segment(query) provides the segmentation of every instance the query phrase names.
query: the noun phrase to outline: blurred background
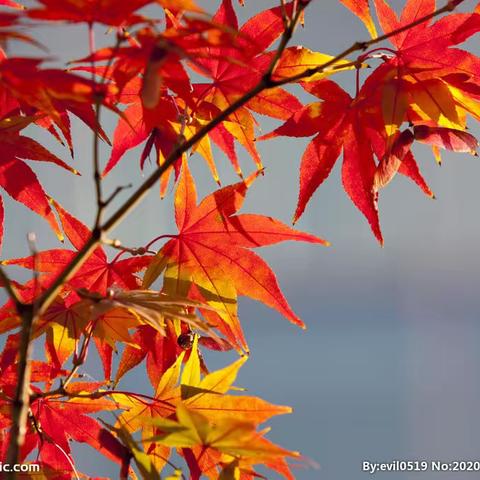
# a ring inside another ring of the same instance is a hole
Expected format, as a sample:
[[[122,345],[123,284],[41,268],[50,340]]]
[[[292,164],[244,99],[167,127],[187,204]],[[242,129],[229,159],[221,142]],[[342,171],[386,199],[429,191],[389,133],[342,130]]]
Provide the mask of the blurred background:
[[[398,176],[380,195],[380,215],[386,246],[380,249],[362,215],[354,207],[341,188],[339,164],[314,197],[297,227],[328,239],[333,245],[329,248],[291,242],[257,251],[270,263],[289,302],[308,326],[307,331],[298,330],[275,312],[254,301],[240,300],[240,314],[251,350],[251,358],[241,371],[237,384],[272,402],[293,406],[294,414],[274,419],[270,438],[286,447],[297,450],[319,464],[319,469],[305,468],[293,470],[299,480],[354,480],[370,476],[361,471],[362,461],[387,462],[394,460],[480,460],[480,376],[479,322],[480,230],[478,207],[479,159],[465,154],[445,154],[442,167],[437,167],[429,148],[415,148],[416,158],[437,199],[430,200],[412,183]],[[299,160],[309,139],[281,139],[259,143],[267,174],[253,185],[243,211],[271,215],[289,224],[297,201]],[[36,163],[35,168],[47,192],[88,224],[94,218],[94,197],[91,176],[91,132],[77,121],[73,122],[76,157],[72,163],[84,174],[79,178]],[[313,0],[307,11],[305,29],[299,29],[293,42],[324,53],[336,54],[354,42],[369,37],[362,24],[336,0]],[[161,202],[155,189],[114,233],[126,245],[142,245],[161,233],[174,233],[171,187],[169,196]],[[59,246],[54,236],[43,221],[6,197],[6,233],[2,259],[27,255],[26,232],[36,231],[39,249]],[[55,61],[83,57],[88,51],[86,27],[54,26],[35,29],[35,35],[50,48]],[[106,180],[106,190],[131,182],[138,186],[143,178],[138,166],[139,152],[128,155]],[[118,477],[117,467],[105,463],[91,448],[77,448],[78,469],[93,476]],[[434,478],[480,478],[480,473],[421,473],[376,473],[375,478],[429,479]],[[201,196],[216,188],[202,160],[195,155],[191,161]],[[277,2],[246,0],[246,7],[236,9],[242,20]],[[217,151],[217,159],[223,184],[237,181],[228,161]],[[212,370],[226,365],[235,355],[207,353],[207,362]],[[30,132],[67,161],[69,154],[43,132]],[[150,388],[141,373],[127,376],[122,388]],[[354,89],[354,72],[346,72],[334,78],[352,93]],[[8,52],[13,55],[40,56],[42,52],[16,45]],[[84,370],[94,378],[98,362],[94,357]],[[242,151],[243,171],[250,172],[254,165]],[[263,132],[269,132],[277,124],[261,118]],[[97,31],[98,46],[109,41],[101,27]],[[299,89],[293,89],[305,103],[316,101]],[[213,12],[219,1],[207,0],[200,3]],[[105,114],[107,132],[112,132],[116,122]],[[463,9],[472,10],[477,2],[466,0]],[[399,11],[405,2],[397,0],[390,2]],[[480,134],[478,126],[471,122],[471,133]],[[28,277],[19,270],[14,272],[20,280]],[[103,146],[103,157],[108,159],[109,149]],[[478,43],[469,45],[478,52]]]

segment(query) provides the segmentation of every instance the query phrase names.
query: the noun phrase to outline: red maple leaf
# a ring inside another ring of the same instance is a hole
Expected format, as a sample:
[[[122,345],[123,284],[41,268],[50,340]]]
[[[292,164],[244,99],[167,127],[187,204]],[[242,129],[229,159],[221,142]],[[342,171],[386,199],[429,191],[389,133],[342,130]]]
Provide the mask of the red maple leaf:
[[[21,130],[34,120],[33,119],[10,114],[7,109],[15,104],[4,103],[0,109],[0,142],[2,146],[2,155],[0,159],[0,185],[10,196],[47,220],[59,238],[63,238],[51,208],[49,200],[36,175],[25,160],[51,163],[76,173],[74,170],[36,141],[21,134]],[[0,247],[3,239],[3,223],[4,215],[3,202],[0,196]]]
[[[239,32],[237,39],[237,47],[210,48],[210,58],[200,58],[192,66],[201,75],[212,77],[212,83],[198,83],[193,85],[195,95],[198,99],[199,108],[204,104],[210,104],[218,111],[224,110],[240,97],[258,84],[265,73],[272,59],[272,53],[266,51],[283,32],[283,7],[278,7],[265,10],[251,18],[240,29],[235,11],[230,0],[223,0],[213,20]],[[241,173],[233,146],[233,140],[236,139],[248,152],[260,169],[261,160],[256,148],[254,130],[256,123],[251,111],[275,118],[286,119],[301,106],[297,98],[282,88],[278,87],[261,92],[244,106],[236,110],[214,133],[213,139],[221,146],[225,145],[224,149],[238,172]],[[285,11],[291,11],[292,3],[285,5]]]
[[[151,260],[149,255],[110,261],[103,247],[97,247],[73,278],[67,283],[66,288],[72,290],[83,288],[101,295],[105,295],[110,287],[114,286],[124,289],[134,289],[139,287],[140,282],[136,274],[147,267]],[[2,261],[3,265],[16,265],[31,269],[35,269],[43,275],[40,279],[50,283],[76,255],[76,251],[82,248],[91,235],[90,230],[81,222],[61,207],[58,203],[54,202],[64,233],[76,250],[57,249],[42,251],[37,254],[34,261],[34,256]],[[68,303],[74,303],[79,297],[75,295],[68,295]]]
[[[67,21],[77,23],[87,23],[92,24],[96,22],[114,26],[129,26],[144,20],[143,18],[133,13],[153,1],[151,0],[131,0],[120,4],[115,0],[37,0],[43,6],[40,8],[28,9],[28,16],[38,20],[61,21]]]
[[[44,59],[13,57],[8,59],[0,49],[0,95],[10,102],[15,102],[21,112],[28,116],[34,116],[35,123],[47,129],[60,140],[59,136],[53,127],[56,126],[61,131],[71,151],[73,151],[70,128],[70,121],[67,112],[71,112],[108,142],[108,138],[98,123],[93,106],[98,102],[114,111],[118,111],[112,101],[116,96],[116,89],[110,81],[101,85],[73,73],[57,69],[43,69],[39,68]]]
[[[88,444],[95,450],[116,463],[123,464],[127,462],[130,454],[126,447],[97,421],[89,416],[89,414],[105,411],[117,410],[118,406],[113,402],[105,398],[95,399],[88,398],[80,399],[63,399],[54,396],[45,398],[41,397],[32,402],[31,409],[33,424],[27,436],[27,444],[31,450],[38,448],[38,457],[43,463],[59,474],[59,478],[70,479],[75,467],[71,454],[70,441]],[[80,393],[87,394],[98,389],[98,384],[71,384],[68,388],[70,394]]]
[[[221,320],[218,326],[231,342],[245,344],[236,313],[237,294],[251,297],[277,310],[298,326],[305,326],[291,309],[280,290],[274,274],[266,263],[250,249],[290,240],[327,244],[323,239],[295,230],[270,217],[250,214],[236,214],[242,205],[248,188],[255,176],[243,182],[223,188],[206,197],[198,206],[197,204],[195,183],[185,164],[175,197],[175,215],[179,233],[163,246],[148,268],[143,282],[147,287],[164,271],[164,289],[167,293],[184,297],[194,295],[219,309]]]
[[[468,80],[475,78],[478,59],[469,53],[451,47],[469,38],[480,29],[480,14],[455,14],[446,16],[431,25],[426,21],[390,38],[397,50],[381,47],[367,52],[358,59],[362,62],[380,55],[382,63],[366,80],[353,98],[332,81],[321,80],[302,84],[305,89],[322,100],[299,109],[286,123],[264,138],[280,135],[295,136],[316,136],[303,155],[300,173],[300,193],[294,221],[300,217],[312,195],[328,176],[338,158],[343,150],[342,182],[345,190],[355,205],[365,216],[379,242],[384,243],[379,223],[377,203],[379,189],[387,185],[397,172],[410,177],[429,197],[433,195],[421,175],[410,148],[415,139],[432,145],[457,151],[473,151],[477,141],[469,135],[457,133],[466,127],[466,113],[476,114],[473,106],[478,104],[480,96]],[[384,0],[377,0],[376,5],[380,21],[386,33],[401,28],[435,11],[435,2],[408,0],[400,21]],[[344,1],[347,5],[364,20],[370,18],[361,6],[364,2]],[[417,134],[408,130],[401,131],[401,125],[407,121],[415,126]],[[431,133],[422,135],[426,128]]]

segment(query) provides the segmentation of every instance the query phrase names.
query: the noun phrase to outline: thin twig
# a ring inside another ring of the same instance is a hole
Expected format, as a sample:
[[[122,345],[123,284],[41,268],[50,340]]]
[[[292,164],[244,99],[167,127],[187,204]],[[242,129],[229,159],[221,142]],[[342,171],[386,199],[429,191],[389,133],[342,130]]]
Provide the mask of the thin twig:
[[[409,30],[421,24],[425,23],[442,14],[453,11],[457,7],[466,0],[449,0],[445,6],[430,14],[424,16],[411,23],[378,37],[365,41],[356,42],[339,54],[328,61],[316,67],[309,68],[304,71],[290,77],[286,77],[279,80],[272,81],[270,87],[280,86],[298,81],[326,71],[337,62],[357,51],[363,51],[367,49],[371,46],[377,44],[394,36]]]
[[[32,346],[31,335],[34,318],[33,313],[34,309],[33,305],[23,305],[17,306],[17,310],[22,319],[21,336],[18,357],[18,369],[17,384],[14,399],[12,403],[12,424],[10,432],[10,442],[6,462],[12,464],[19,463],[20,454],[20,450],[24,443],[27,426],[28,413],[30,404],[29,399],[30,389],[31,367],[30,362]],[[10,472],[6,474],[6,480],[12,480],[16,478],[16,472]]]
[[[105,94],[103,88],[108,77],[111,66],[124,38],[117,34],[117,38],[116,42],[102,76],[99,82],[96,81],[95,55],[95,45],[94,26],[91,22],[88,27],[89,29],[89,48],[91,60],[91,79],[94,86],[95,114],[95,128],[100,130],[100,121],[102,104]],[[96,195],[97,211],[93,229],[99,229],[104,211],[118,194],[130,186],[123,186],[119,187],[112,193],[108,199],[103,200],[102,178],[100,164],[99,146],[100,142],[100,134],[96,129],[93,133],[94,136],[93,149],[94,182]]]
[[[46,392],[33,393],[30,398],[32,402],[38,399],[38,398],[63,397],[70,399],[86,399],[95,400],[114,395],[123,395],[127,397],[132,397],[142,403],[148,404],[147,401],[152,403],[159,404],[174,411],[176,407],[175,405],[167,401],[147,395],[119,390],[107,390],[88,393],[77,393],[69,392],[62,384],[61,386],[53,390]]]
[[[0,281],[3,287],[6,291],[11,300],[12,300],[17,308],[23,304],[14,285],[12,281],[7,274],[2,266],[0,264]]]
[[[103,97],[100,96],[99,85],[97,85],[94,58],[95,46],[94,27],[92,23],[89,23],[88,27],[89,39],[89,48],[91,60],[91,80],[94,86],[95,114],[95,123],[93,133],[94,137],[93,144],[93,157],[94,177],[95,191],[96,195],[97,211],[94,225],[94,229],[98,229],[100,225],[103,213],[106,206],[103,200],[102,185],[102,179],[100,169],[99,142],[100,135],[97,130],[100,128],[101,105]]]
[[[304,9],[298,8],[292,19],[287,20],[287,26],[282,36],[278,47],[272,60],[269,65],[268,69],[264,75],[264,79],[267,84],[271,81],[271,76],[288,44],[292,37],[299,20]]]
[[[27,427],[27,423],[30,407],[30,397],[31,355],[33,346],[31,340],[33,324],[36,317],[37,303],[37,297],[39,284],[38,261],[38,250],[36,246],[36,237],[34,233],[28,233],[27,238],[30,251],[33,258],[33,278],[34,282],[33,297],[33,303],[29,305],[17,304],[17,310],[20,315],[22,320],[21,339],[19,349],[18,376],[15,396],[12,407],[12,423],[11,436],[15,438],[11,441],[7,455],[7,460],[11,461],[17,458],[21,447],[23,445]],[[7,474],[7,478],[10,478],[10,474]],[[16,478],[14,474],[11,478]]]
[[[73,363],[73,367],[68,375],[62,382],[61,386],[64,388],[72,381],[76,374],[79,368],[85,363],[87,355],[88,349],[95,327],[96,321],[94,321],[89,331],[84,336],[84,340],[80,349],[79,354],[74,356]]]
[[[35,316],[36,305],[36,301],[39,290],[39,279],[38,256],[38,250],[36,244],[36,237],[35,233],[31,232],[27,235],[27,241],[29,246],[30,254],[32,258],[33,262],[33,279],[34,283],[33,294],[33,315]]]
[[[106,207],[123,191],[127,189],[132,188],[133,184],[130,183],[130,184],[119,186],[115,189],[112,193],[104,202],[105,207]]]
[[[280,0],[280,5],[282,13],[282,20],[284,27],[285,30],[286,28],[287,30],[290,19],[287,13],[286,6],[286,0]]]

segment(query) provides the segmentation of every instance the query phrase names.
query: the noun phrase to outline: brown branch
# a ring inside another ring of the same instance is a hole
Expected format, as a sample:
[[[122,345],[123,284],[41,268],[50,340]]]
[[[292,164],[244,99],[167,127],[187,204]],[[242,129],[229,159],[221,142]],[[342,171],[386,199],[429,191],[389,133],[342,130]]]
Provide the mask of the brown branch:
[[[280,86],[298,81],[326,71],[337,62],[357,51],[363,51],[372,46],[399,34],[409,30],[434,18],[448,12],[455,10],[464,0],[449,0],[445,6],[430,14],[424,16],[411,23],[378,37],[365,41],[358,41],[330,60],[320,65],[305,70],[305,71],[290,77],[287,77],[271,82],[271,87]]]
[[[76,374],[79,368],[85,363],[89,344],[92,337],[95,326],[94,324],[89,332],[84,336],[84,340],[77,356],[76,351],[73,359],[73,365],[71,370],[65,379],[61,382],[61,388],[64,389],[72,381]]]
[[[283,19],[286,25],[285,31],[281,38],[279,45],[269,66],[264,76],[265,83],[269,84],[271,81],[271,76],[288,44],[292,37],[296,27],[301,17],[304,8],[298,8],[292,19],[289,19],[284,16],[283,15]]]
[[[94,86],[95,114],[95,129],[93,132],[94,137],[93,142],[93,158],[94,180],[97,208],[96,218],[95,219],[94,228],[98,228],[101,222],[102,216],[106,206],[103,200],[102,185],[102,179],[100,169],[99,142],[100,134],[97,130],[100,126],[101,104],[103,97],[97,89],[98,85],[95,79],[95,64],[93,55],[95,51],[95,40],[93,23],[88,23],[89,43],[89,48],[91,59],[91,79]]]
[[[24,442],[27,426],[26,427],[30,403],[29,397],[31,370],[30,359],[32,347],[31,336],[34,317],[34,309],[33,305],[22,305],[17,305],[17,310],[22,319],[21,334],[18,356],[18,374],[15,395],[12,405],[12,424],[10,432],[10,442],[6,462],[12,464],[19,463],[20,450]],[[11,472],[6,475],[7,480],[12,480],[16,478],[16,472]]]
[[[93,150],[94,178],[97,206],[97,212],[94,225],[94,228],[98,228],[100,225],[104,211],[107,205],[103,200],[102,185],[102,179],[100,171],[99,141],[99,132],[95,131],[94,132]],[[101,102],[98,92],[95,95],[95,124],[98,128],[100,124]]]
[[[46,392],[33,393],[30,397],[30,401],[33,402],[39,398],[43,399],[53,397],[64,397],[70,399],[86,399],[95,400],[114,395],[124,395],[128,397],[132,397],[142,402],[143,400],[153,403],[160,404],[165,407],[175,411],[176,407],[175,405],[167,401],[147,395],[119,390],[106,390],[89,393],[74,393],[67,390],[65,386],[61,385],[61,386],[53,390]]]
[[[18,456],[26,435],[27,423],[30,407],[30,397],[31,357],[32,347],[31,336],[36,313],[37,305],[36,301],[38,292],[39,280],[38,267],[38,251],[36,245],[36,237],[34,233],[28,233],[27,239],[31,254],[33,258],[33,274],[34,286],[33,293],[34,297],[32,305],[25,305],[21,303],[16,303],[16,307],[22,321],[21,326],[21,337],[19,349],[18,374],[16,390],[12,406],[12,427],[10,433],[10,442],[7,454],[7,460],[11,463],[17,463]],[[7,479],[16,478],[16,474],[7,473]]]
[[[33,290],[34,300],[33,304],[34,308],[33,314],[35,317],[36,301],[37,296],[39,293],[39,280],[38,257],[38,250],[36,244],[36,234],[32,232],[27,235],[27,240],[29,247],[31,256],[33,260],[33,276],[34,286]]]
[[[116,187],[116,189],[111,193],[109,197],[104,200],[104,204],[106,208],[122,191],[123,191],[127,189],[132,188],[133,185],[131,183],[129,184],[123,185]]]
[[[102,103],[105,96],[105,92],[103,88],[108,77],[109,72],[119,48],[125,37],[117,34],[117,39],[105,69],[104,73],[99,82],[96,82],[95,61],[94,57],[95,51],[95,47],[94,26],[91,22],[88,27],[89,29],[89,47],[91,59],[91,79],[94,86],[95,114],[95,127],[100,129],[100,122]],[[118,187],[105,201],[103,198],[102,177],[100,169],[100,157],[99,153],[100,141],[100,133],[94,130],[93,151],[94,183],[96,196],[97,210],[94,226],[94,229],[98,229],[101,223],[104,211],[108,206],[121,191],[129,187]]]
[[[0,266],[0,281],[3,287],[6,291],[11,300],[12,300],[17,308],[23,304],[13,283],[1,265]]]
[[[408,30],[437,16],[453,10],[465,0],[449,0],[447,4],[434,12],[398,29],[371,40],[355,43],[327,62],[293,76],[279,80],[272,80],[273,72],[294,31],[296,24],[308,2],[300,2],[295,15],[295,21],[291,21],[281,38],[279,46],[266,73],[255,87],[238,99],[189,139],[176,146],[160,167],[154,171],[136,191],[101,225],[101,218],[104,208],[100,200],[98,204],[97,219],[95,227],[90,238],[52,284],[37,301],[38,315],[44,313],[60,291],[62,287],[78,270],[102,241],[105,235],[118,225],[138,204],[162,176],[175,162],[179,158],[218,125],[257,95],[265,90],[297,81],[326,71],[331,67],[335,68],[336,63],[356,51],[364,50],[393,36]],[[28,413],[28,408],[21,408],[24,404],[28,405],[29,375],[29,350],[31,330],[34,316],[32,307],[19,304],[17,307],[22,317],[22,339],[21,343],[17,395],[13,406],[11,443],[8,458],[10,463],[18,463],[20,447],[22,445],[27,415],[22,415],[22,411]],[[94,148],[95,164],[98,160],[98,151]],[[7,478],[15,479],[15,473]],[[97,193],[97,199],[101,197]]]

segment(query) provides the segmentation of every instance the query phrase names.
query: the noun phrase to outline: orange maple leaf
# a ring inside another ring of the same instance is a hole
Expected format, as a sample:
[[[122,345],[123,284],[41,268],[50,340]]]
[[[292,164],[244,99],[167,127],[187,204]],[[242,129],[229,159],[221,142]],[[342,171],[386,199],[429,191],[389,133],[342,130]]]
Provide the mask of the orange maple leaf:
[[[236,314],[238,294],[248,296],[276,309],[294,323],[304,328],[303,323],[292,310],[281,292],[274,274],[268,265],[250,249],[290,240],[303,241],[327,245],[325,241],[312,235],[295,230],[272,218],[253,214],[236,214],[242,205],[248,188],[258,174],[253,175],[245,181],[221,189],[208,196],[197,206],[196,186],[185,162],[175,195],[175,215],[179,233],[163,246],[147,269],[143,284],[148,287],[165,270],[163,288],[167,293],[186,297],[191,293],[192,285],[206,302],[217,309],[225,327],[222,333],[237,342],[243,338]]]

